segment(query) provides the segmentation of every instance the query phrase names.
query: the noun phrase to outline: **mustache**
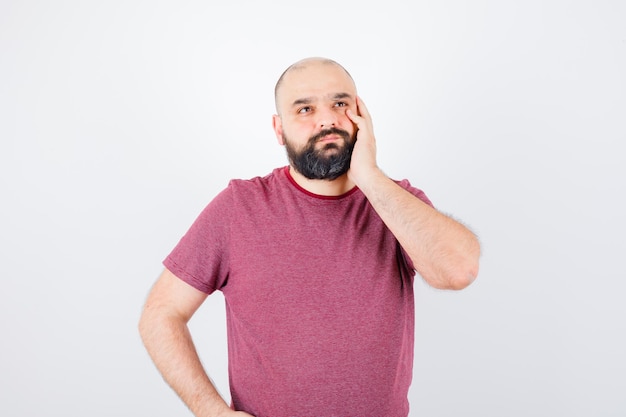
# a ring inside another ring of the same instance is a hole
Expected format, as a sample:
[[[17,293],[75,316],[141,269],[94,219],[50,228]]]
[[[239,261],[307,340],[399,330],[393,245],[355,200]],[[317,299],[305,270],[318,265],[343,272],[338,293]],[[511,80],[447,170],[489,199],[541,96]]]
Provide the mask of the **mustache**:
[[[313,136],[309,140],[309,144],[313,144],[315,143],[324,137],[333,134],[341,136],[345,141],[350,141],[350,134],[346,131],[342,129],[336,128],[330,128],[328,129],[323,129],[317,134]]]

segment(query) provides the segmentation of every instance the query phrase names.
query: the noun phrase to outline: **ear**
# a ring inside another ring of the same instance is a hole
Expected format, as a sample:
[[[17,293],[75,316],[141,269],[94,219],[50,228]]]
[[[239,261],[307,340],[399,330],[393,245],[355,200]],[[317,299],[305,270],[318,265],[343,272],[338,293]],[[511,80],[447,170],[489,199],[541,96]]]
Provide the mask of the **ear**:
[[[284,146],[285,145],[283,136],[283,132],[282,121],[279,115],[275,114],[272,118],[272,122],[273,128],[274,131],[279,144]]]

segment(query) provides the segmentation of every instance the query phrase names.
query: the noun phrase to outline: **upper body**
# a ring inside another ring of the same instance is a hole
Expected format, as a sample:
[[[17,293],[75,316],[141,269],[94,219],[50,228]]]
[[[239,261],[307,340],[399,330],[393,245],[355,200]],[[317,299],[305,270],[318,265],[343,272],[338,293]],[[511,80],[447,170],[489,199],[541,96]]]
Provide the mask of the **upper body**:
[[[376,160],[376,145],[371,118],[362,100],[358,97],[353,80],[343,67],[333,61],[315,58],[298,62],[285,71],[276,86],[277,114],[272,118],[277,141],[286,148],[290,164],[289,172],[294,184],[311,194],[332,197],[359,193],[367,203],[369,225],[381,225],[385,232],[399,248],[404,267],[383,275],[402,277],[401,269],[416,271],[433,287],[445,289],[462,289],[471,283],[477,275],[480,251],[477,239],[465,226],[438,211],[416,192],[388,178],[378,166]],[[168,382],[197,416],[237,414],[226,405],[214,388],[201,365],[186,326],[187,322],[211,291],[220,288],[234,301],[238,296],[234,285],[228,290],[228,274],[222,274],[221,288],[216,281],[205,287],[185,277],[185,269],[166,262],[168,267],[151,290],[140,323],[140,330],[145,344],[157,366]],[[362,276],[364,271],[346,261],[335,263],[345,269],[343,276]],[[230,270],[246,270],[246,262],[255,256],[253,252],[243,250],[238,265],[229,265]],[[328,255],[335,248],[342,248],[342,241],[336,239],[328,242],[317,241]],[[282,240],[278,247],[286,258],[299,251]],[[363,295],[358,280],[344,290],[352,289],[351,300]],[[255,294],[247,285],[240,300],[255,300]],[[397,253],[377,262],[391,265],[398,259]],[[301,292],[294,305],[314,307],[318,304],[305,303]],[[241,242],[250,239],[261,245],[258,235],[251,237],[238,236]],[[271,285],[264,283],[258,294],[271,293]],[[285,382],[291,382],[288,378],[289,369],[281,369]],[[402,305],[410,296],[404,294],[396,305]],[[405,321],[412,313],[408,308],[402,312]],[[304,236],[300,236],[300,243],[313,244]],[[261,254],[277,242],[267,242]],[[284,265],[299,265],[294,258]],[[354,333],[355,343],[359,343],[359,330]],[[301,276],[305,271],[295,269],[295,276]],[[317,262],[316,268],[324,267],[325,262]],[[238,311],[230,311],[231,318],[237,315]],[[262,221],[253,224],[262,229]],[[299,207],[294,200],[289,207]],[[229,326],[239,323],[230,319]],[[219,276],[219,271],[214,271],[213,277]],[[397,358],[408,359],[400,353]],[[288,352],[275,352],[279,356]],[[256,213],[253,206],[249,213]]]
[[[355,188],[340,196],[318,196],[298,187],[285,166],[264,177],[250,180],[235,180],[208,205],[164,262],[168,270],[193,287],[208,294],[216,290],[223,291],[227,308],[230,388],[234,407],[257,416],[406,416],[408,412],[407,395],[412,375],[414,320],[413,282],[415,271],[410,260],[359,189]],[[426,203],[431,204],[423,192],[402,181],[400,186]]]

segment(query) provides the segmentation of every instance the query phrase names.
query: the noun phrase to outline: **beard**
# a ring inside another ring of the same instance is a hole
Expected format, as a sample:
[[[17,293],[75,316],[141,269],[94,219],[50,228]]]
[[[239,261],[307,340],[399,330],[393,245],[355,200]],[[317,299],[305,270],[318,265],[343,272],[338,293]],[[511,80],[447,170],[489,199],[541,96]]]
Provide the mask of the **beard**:
[[[333,180],[345,174],[349,170],[352,153],[355,142],[355,134],[352,138],[347,131],[336,128],[332,128],[323,130],[309,139],[305,147],[299,151],[292,146],[287,137],[283,136],[288,158],[294,169],[307,178],[310,179]],[[331,134],[339,135],[343,140],[338,143],[334,142],[327,143],[323,147],[316,149],[317,142],[322,138]]]

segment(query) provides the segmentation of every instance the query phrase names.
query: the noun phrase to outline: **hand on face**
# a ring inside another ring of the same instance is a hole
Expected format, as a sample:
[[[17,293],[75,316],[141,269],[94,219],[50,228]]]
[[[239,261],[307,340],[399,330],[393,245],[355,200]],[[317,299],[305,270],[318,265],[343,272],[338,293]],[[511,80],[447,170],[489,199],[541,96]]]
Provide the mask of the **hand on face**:
[[[357,114],[349,109],[345,112],[349,119],[355,124],[357,129],[356,142],[352,154],[351,164],[348,173],[349,178],[358,186],[360,181],[363,181],[370,172],[377,169],[376,156],[376,145],[371,117],[363,101],[358,97],[356,98]]]

